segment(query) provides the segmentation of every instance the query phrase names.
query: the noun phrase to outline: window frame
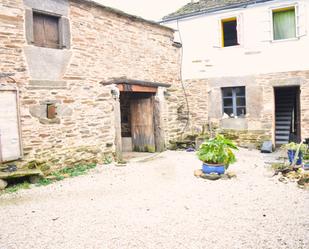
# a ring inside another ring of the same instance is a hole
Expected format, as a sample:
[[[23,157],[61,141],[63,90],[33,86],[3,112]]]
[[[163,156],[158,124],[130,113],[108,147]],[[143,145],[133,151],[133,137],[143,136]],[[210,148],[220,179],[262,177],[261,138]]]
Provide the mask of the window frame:
[[[298,5],[296,4],[287,4],[289,5],[285,5],[273,7],[270,8],[270,15],[271,23],[270,21],[271,27],[271,42],[275,42],[273,43],[280,42],[291,41],[298,40],[299,38],[299,33],[298,28],[299,24],[298,15]],[[294,9],[295,15],[295,37],[283,39],[274,39],[274,20],[273,13],[277,12],[281,12],[289,10],[292,10],[290,9]]]
[[[33,45],[38,47],[52,49],[61,49],[63,48],[62,43],[62,35],[61,20],[62,16],[58,14],[35,9],[32,9],[32,19],[33,39]],[[57,27],[58,37],[58,43],[56,48],[56,44],[55,43],[55,47],[47,46],[44,44],[44,46],[43,46],[39,44],[35,43],[34,30],[34,17],[36,14],[49,17],[56,18],[57,18],[58,22],[57,24],[58,28]]]
[[[245,116],[247,112],[247,108],[246,91],[246,87],[244,86],[238,86],[234,87],[223,87],[221,88],[222,100],[222,115],[226,114],[225,109],[232,109],[232,111],[233,117],[232,117],[229,115],[230,118],[236,118],[234,117],[241,118],[245,117]],[[245,114],[242,116],[238,116],[237,113],[237,109],[239,108],[244,108],[245,110]],[[243,106],[239,105],[238,107],[237,103],[237,99],[239,98],[243,98],[245,101],[245,105]],[[231,89],[232,91],[232,96],[224,96],[224,90],[228,90],[226,89]],[[225,101],[223,100],[230,99],[232,100],[232,106],[225,106],[224,102]],[[236,90],[239,88],[243,88],[244,90],[244,95],[237,95]]]
[[[221,25],[221,47],[223,48],[236,47],[240,45],[239,36],[238,32],[240,32],[239,27],[239,20],[237,16],[232,16],[234,17],[222,18],[220,19]],[[225,45],[224,27],[224,23],[229,22],[233,22],[231,21],[236,21],[236,31],[237,43],[236,45],[226,46]]]

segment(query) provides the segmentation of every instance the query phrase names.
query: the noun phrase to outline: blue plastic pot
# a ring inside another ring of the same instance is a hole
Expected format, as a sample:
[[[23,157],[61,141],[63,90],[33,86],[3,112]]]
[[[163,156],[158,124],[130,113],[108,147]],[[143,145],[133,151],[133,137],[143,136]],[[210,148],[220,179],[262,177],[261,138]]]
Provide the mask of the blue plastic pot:
[[[289,162],[292,163],[293,163],[295,157],[296,151],[292,150],[288,150],[288,154]],[[301,165],[302,163],[302,154],[300,151],[298,157],[296,164],[297,165]]]
[[[202,168],[203,173],[208,174],[215,173],[220,174],[224,174],[225,172],[225,166],[220,164],[211,164],[203,163]]]

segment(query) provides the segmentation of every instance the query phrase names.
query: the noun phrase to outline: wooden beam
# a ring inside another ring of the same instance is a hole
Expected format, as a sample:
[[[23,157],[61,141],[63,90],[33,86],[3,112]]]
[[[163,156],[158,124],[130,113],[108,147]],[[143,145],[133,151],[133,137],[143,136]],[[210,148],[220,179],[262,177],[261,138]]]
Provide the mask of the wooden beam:
[[[122,84],[118,84],[117,86],[119,90],[119,91],[124,92],[141,92],[152,93],[156,93],[157,91],[157,87],[144,86],[138,85],[132,85]]]

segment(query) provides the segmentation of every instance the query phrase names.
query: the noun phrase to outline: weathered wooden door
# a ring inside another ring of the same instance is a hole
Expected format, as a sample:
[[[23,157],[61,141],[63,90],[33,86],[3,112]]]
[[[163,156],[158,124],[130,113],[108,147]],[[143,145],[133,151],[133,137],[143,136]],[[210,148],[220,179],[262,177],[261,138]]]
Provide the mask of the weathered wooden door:
[[[132,99],[130,104],[131,118],[131,129],[133,149],[134,151],[143,152],[155,152],[154,124],[153,119],[154,112],[153,109],[153,99],[150,97],[146,98]]]

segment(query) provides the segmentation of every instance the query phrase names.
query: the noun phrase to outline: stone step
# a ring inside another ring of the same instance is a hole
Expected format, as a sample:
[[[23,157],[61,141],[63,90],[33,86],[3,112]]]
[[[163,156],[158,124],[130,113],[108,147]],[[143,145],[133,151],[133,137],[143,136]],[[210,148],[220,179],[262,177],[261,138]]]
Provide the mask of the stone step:
[[[276,125],[276,130],[290,130],[290,126],[288,125]]]
[[[276,130],[275,134],[276,132],[276,135],[289,135],[290,134],[290,130]]]
[[[280,140],[281,141],[288,141],[289,139],[289,135],[276,135],[275,137],[277,142],[278,141]]]
[[[4,172],[0,171],[0,179],[5,179],[3,180],[18,178],[33,176],[37,175],[38,176],[43,176],[43,174],[41,170],[37,169],[18,169],[17,171],[11,172]]]
[[[276,121],[291,121],[292,119],[292,117],[288,116],[276,116]]]
[[[276,121],[276,125],[280,125],[278,126],[282,125],[286,125],[290,126],[291,125],[291,121],[289,120],[282,120],[280,121]]]
[[[277,142],[276,140],[276,145],[281,145],[286,144],[290,141],[286,140],[288,141],[282,141],[278,140]]]
[[[292,116],[292,113],[291,112],[281,111],[276,111],[276,116]]]

